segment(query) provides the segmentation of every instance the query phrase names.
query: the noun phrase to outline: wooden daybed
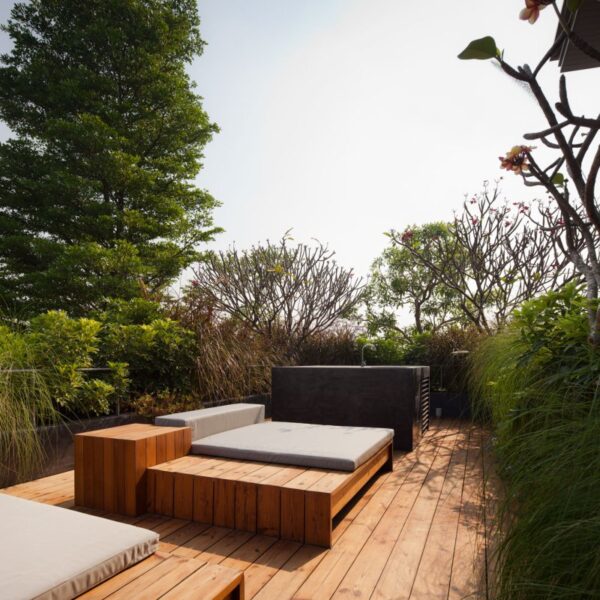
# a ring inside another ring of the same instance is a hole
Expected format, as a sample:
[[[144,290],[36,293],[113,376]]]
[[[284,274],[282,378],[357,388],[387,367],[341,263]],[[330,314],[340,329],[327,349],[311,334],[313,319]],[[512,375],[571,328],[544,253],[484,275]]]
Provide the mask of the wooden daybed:
[[[353,472],[338,471],[189,455],[148,469],[149,512],[279,537],[295,541],[328,547],[332,544],[332,520],[369,480],[384,467],[392,470],[392,448],[389,444]]]
[[[75,504],[132,515],[149,512],[244,530],[327,547],[332,545],[332,521],[339,512],[379,470],[392,468],[392,430],[264,422],[264,406],[238,404],[157,418],[157,426],[147,425],[128,426],[76,436]]]

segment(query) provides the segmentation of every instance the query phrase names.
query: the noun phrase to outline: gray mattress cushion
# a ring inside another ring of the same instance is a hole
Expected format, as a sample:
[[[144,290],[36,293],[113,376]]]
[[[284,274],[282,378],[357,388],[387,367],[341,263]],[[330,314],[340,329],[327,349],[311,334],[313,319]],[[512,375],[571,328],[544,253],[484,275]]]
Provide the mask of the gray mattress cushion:
[[[358,427],[349,427],[282,422],[265,422],[216,434],[192,442],[191,453],[223,457],[347,471],[353,471],[393,439],[393,429]]]
[[[171,414],[155,418],[155,424],[163,426],[190,427],[192,431],[192,441],[232,429],[263,422],[265,417],[265,407],[261,404],[238,403],[185,412]]]
[[[0,597],[13,600],[26,599],[61,600],[74,598],[155,552],[158,546],[158,534],[148,530],[70,510],[27,500],[0,493]]]

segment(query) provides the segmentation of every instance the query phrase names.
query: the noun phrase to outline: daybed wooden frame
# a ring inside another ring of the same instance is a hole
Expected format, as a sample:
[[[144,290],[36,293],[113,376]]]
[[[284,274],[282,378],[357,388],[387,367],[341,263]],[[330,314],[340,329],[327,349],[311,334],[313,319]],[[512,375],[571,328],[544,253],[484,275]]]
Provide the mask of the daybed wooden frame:
[[[353,472],[336,471],[190,455],[147,468],[148,498],[148,511],[172,517],[197,521],[269,535],[300,542],[327,547],[332,546],[332,520],[341,510],[376,473],[383,469],[392,470],[393,460],[392,445],[388,444]]]

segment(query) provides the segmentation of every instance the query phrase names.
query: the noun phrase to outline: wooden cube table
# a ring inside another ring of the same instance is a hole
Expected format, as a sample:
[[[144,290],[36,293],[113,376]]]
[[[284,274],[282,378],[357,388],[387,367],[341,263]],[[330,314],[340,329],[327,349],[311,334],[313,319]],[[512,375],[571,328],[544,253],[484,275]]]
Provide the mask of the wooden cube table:
[[[148,512],[146,468],[187,455],[191,446],[191,429],[187,427],[165,427],[146,424],[130,424],[111,428],[88,432],[75,435],[74,443],[75,451],[75,505],[103,510],[113,513],[135,516]]]

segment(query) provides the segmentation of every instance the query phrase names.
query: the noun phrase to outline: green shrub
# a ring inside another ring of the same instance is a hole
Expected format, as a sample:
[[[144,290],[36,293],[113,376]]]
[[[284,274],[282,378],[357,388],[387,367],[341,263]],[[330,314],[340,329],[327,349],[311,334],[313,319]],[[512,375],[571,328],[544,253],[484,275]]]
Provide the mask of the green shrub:
[[[598,379],[600,372],[600,351],[588,344],[586,323],[588,303],[574,284],[526,303],[516,314],[506,330],[484,341],[473,357],[472,380],[481,413],[489,417],[494,428],[497,464],[504,486],[499,522],[504,524],[498,552],[497,591],[500,599],[525,600],[575,598],[600,598],[600,398],[598,394]]]
[[[128,365],[132,393],[137,394],[155,393],[166,391],[183,394],[192,392],[197,353],[195,335],[175,321],[166,318],[155,320],[148,324],[123,325],[116,323],[107,323],[103,329],[101,355],[106,361],[113,360]]]
[[[19,346],[19,354],[26,369],[36,374],[53,404],[64,416],[89,416],[109,413],[116,403],[126,397],[129,380],[126,363],[111,361],[98,364],[99,334],[102,326],[100,322],[84,318],[71,319],[64,311],[49,311],[32,319],[28,328],[5,329],[4,346],[14,353]],[[95,366],[106,368],[107,372],[87,371]],[[38,412],[38,424],[45,424],[46,420]],[[21,384],[25,390],[30,380],[24,379]],[[16,386],[18,382],[13,375],[12,384]]]
[[[92,394],[83,387],[95,385],[87,382],[81,369],[92,368],[94,355],[98,352],[98,333],[102,325],[97,321],[83,318],[71,319],[64,311],[50,311],[32,319],[27,338],[33,349],[35,367],[42,370],[53,400],[61,409],[76,413],[84,413],[101,414],[107,411],[104,397],[95,402]]]
[[[360,350],[369,343],[375,348],[374,349],[366,347],[363,354],[368,365],[397,365],[406,364],[405,358],[406,352],[406,340],[390,335],[383,338],[371,338],[363,336],[359,336],[356,341],[358,349],[358,360],[357,364],[360,363]]]
[[[473,327],[462,327],[450,326],[434,332],[418,333],[414,330],[403,333],[389,333],[385,338],[374,338],[358,337],[357,342],[359,348],[368,343],[375,345],[375,349],[365,349],[365,357],[368,364],[377,365],[427,365],[431,367],[431,385],[434,390],[465,391],[468,368],[467,355],[455,354],[456,350],[470,353],[476,346],[482,335]]]

